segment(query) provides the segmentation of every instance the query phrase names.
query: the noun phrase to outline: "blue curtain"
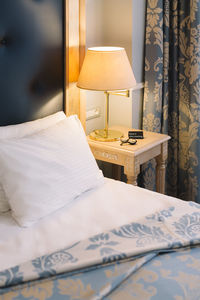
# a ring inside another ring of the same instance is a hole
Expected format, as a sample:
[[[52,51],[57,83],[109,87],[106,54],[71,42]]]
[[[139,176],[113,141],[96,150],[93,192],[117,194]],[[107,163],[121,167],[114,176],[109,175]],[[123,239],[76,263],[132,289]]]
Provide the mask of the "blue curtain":
[[[165,133],[171,136],[168,152],[168,160],[166,176],[166,194],[174,196],[186,200],[195,201],[200,203],[200,0],[147,0],[146,21],[145,60],[145,82],[143,116],[143,129],[145,130]],[[144,186],[152,190],[155,184],[152,163],[148,167],[145,165]]]

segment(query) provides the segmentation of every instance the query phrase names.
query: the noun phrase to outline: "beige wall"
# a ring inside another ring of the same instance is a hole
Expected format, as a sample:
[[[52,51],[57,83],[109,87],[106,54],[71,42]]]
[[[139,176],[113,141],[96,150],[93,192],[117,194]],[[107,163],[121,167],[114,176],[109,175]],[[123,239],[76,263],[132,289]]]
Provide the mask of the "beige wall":
[[[144,67],[144,49],[145,27],[145,18],[146,4],[146,0],[133,0],[132,3],[132,64],[137,83],[143,82]],[[143,89],[133,91],[132,96],[133,101],[132,112],[132,126],[137,129],[141,129],[142,121],[143,96]]]
[[[145,0],[86,0],[86,47],[97,46],[120,46],[125,48],[133,69],[137,82],[141,82],[143,79],[143,49],[145,10]],[[141,118],[142,90],[133,92],[132,98],[128,99],[123,97],[115,96],[110,96],[110,125],[118,124],[136,128],[140,128]],[[87,133],[95,129],[104,127],[104,109],[105,97],[102,92],[94,92],[88,91],[86,92],[87,110],[96,107],[100,107],[101,113],[101,117],[86,122]]]

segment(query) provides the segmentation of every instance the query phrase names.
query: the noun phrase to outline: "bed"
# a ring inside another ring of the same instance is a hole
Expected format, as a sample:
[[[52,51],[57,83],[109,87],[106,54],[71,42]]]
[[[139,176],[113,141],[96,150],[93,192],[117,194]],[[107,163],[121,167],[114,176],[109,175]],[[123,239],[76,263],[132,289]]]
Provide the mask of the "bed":
[[[75,58],[70,49],[69,28],[73,22],[76,14],[69,14],[70,9],[82,7],[83,1],[68,1],[46,0],[40,1],[18,0],[6,0],[0,2],[0,81],[1,99],[0,122],[0,285],[0,300],[47,299],[53,300],[66,299],[148,299],[156,300],[165,299],[200,299],[200,207],[197,203],[183,201],[121,182],[103,177],[88,146],[82,124],[76,114],[66,117],[63,111],[70,115],[75,109],[69,108],[70,98],[79,97],[77,91],[73,95],[75,76],[70,76],[70,68],[64,66]],[[80,29],[82,15],[79,14]]]

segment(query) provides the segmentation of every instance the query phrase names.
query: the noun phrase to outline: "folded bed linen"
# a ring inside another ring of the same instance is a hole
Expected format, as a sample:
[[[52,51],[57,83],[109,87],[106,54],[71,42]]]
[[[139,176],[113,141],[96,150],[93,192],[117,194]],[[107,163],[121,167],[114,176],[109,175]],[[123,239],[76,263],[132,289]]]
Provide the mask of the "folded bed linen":
[[[157,193],[156,193],[117,181],[109,179],[107,179],[104,185],[85,193],[76,199],[70,207],[63,208],[48,216],[31,227],[27,228],[22,228],[17,225],[9,212],[5,214],[0,215],[0,271],[5,269],[25,262],[69,246],[78,241],[83,240],[91,236],[130,222],[139,220],[142,217],[168,208],[175,203],[179,206],[183,201]]]
[[[158,300],[163,299],[199,299],[200,295],[199,283],[200,277],[199,265],[200,261],[200,205],[191,202],[175,201],[167,208],[159,210],[152,214],[141,217],[137,220],[87,238],[68,247],[17,266],[0,272],[0,299],[11,299],[16,300],[41,298],[50,300],[67,299],[144,299]]]

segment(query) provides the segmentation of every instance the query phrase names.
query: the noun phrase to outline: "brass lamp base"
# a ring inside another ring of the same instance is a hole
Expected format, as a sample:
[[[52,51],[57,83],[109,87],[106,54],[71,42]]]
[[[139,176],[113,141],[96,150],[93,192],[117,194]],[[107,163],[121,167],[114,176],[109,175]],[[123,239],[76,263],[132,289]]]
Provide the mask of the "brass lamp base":
[[[108,129],[106,132],[106,129],[99,129],[101,130],[96,130],[90,133],[89,136],[90,138],[94,140],[106,142],[110,142],[118,140],[122,137],[123,137],[123,133],[119,132],[121,131],[112,130]]]

